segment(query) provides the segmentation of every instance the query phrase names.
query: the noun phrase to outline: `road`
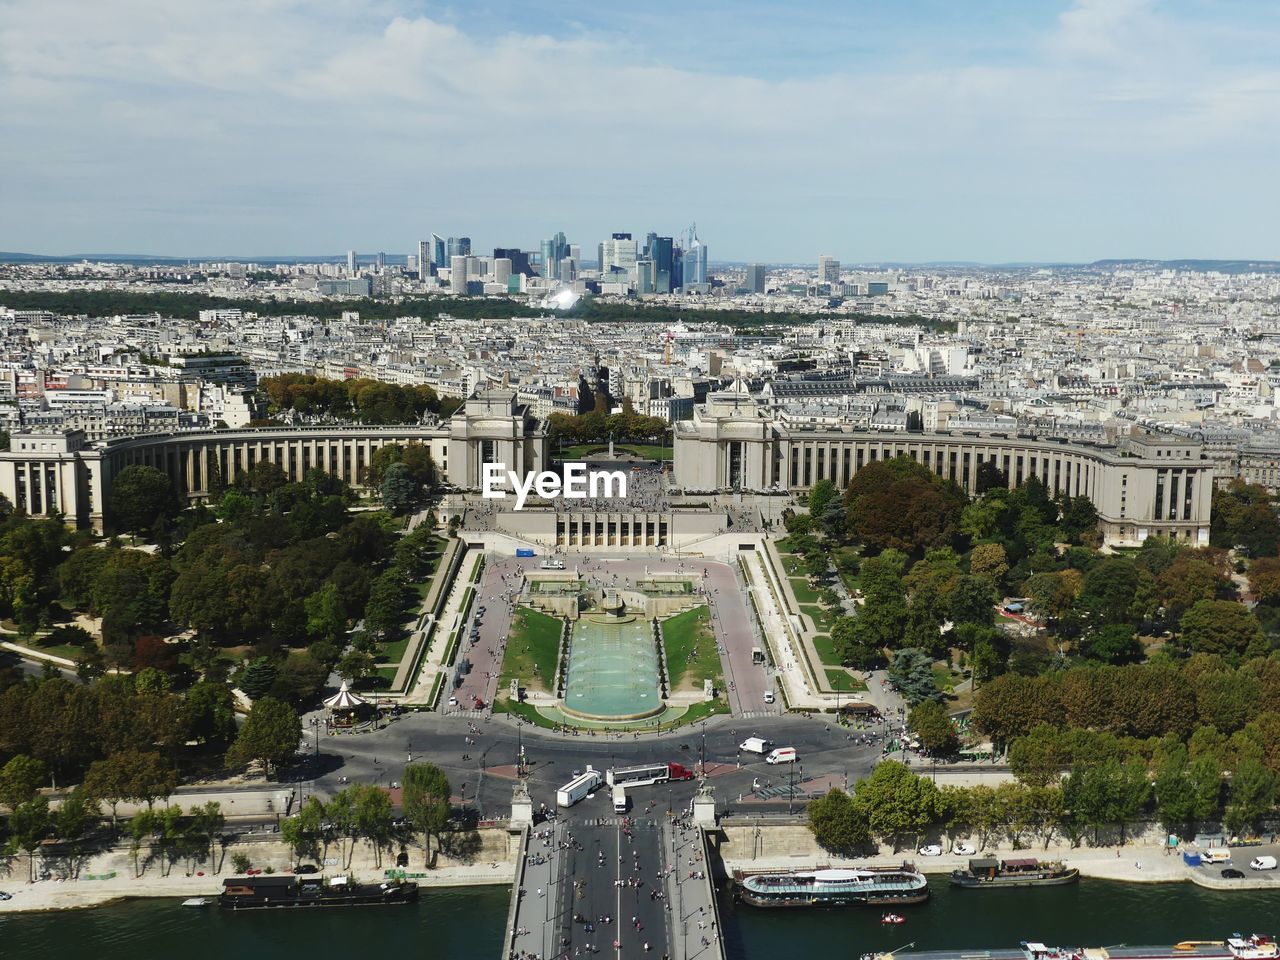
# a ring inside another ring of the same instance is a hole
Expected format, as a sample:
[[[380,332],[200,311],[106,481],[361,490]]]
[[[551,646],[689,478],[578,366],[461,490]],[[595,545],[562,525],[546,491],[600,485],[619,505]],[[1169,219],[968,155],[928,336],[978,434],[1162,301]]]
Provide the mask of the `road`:
[[[423,713],[408,714],[378,730],[362,734],[320,738],[320,759],[304,774],[319,793],[334,794],[346,783],[364,782],[384,786],[400,781],[407,761],[434,762],[444,769],[455,789],[454,801],[473,805],[482,818],[505,816],[509,811],[517,754],[523,747],[528,763],[528,784],[536,806],[554,807],[556,789],[589,763],[598,769],[652,762],[677,762],[695,770],[705,757],[708,779],[715,786],[719,808],[767,810],[787,806],[785,798],[763,803],[750,798],[753,782],[775,786],[790,782],[791,771],[782,766],[769,766],[757,755],[739,753],[738,745],[749,736],[762,736],[779,745],[796,747],[800,758],[796,771],[797,789],[805,789],[801,777],[838,786],[866,775],[879,757],[879,746],[851,742],[845,728],[816,719],[787,715],[743,720],[723,716],[663,734],[598,736],[561,734],[501,717],[488,720]],[[654,812],[686,809],[697,783],[692,781],[636,788],[632,796],[641,815],[651,799]],[[585,816],[609,816],[607,791],[602,791],[582,809]]]

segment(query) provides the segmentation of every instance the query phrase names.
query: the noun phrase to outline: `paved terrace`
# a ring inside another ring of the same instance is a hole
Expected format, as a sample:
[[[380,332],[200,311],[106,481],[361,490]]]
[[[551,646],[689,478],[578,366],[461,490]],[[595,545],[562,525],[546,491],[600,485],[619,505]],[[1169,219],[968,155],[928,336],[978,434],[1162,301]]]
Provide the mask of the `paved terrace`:
[[[715,901],[701,830],[664,816],[570,817],[541,825],[528,834],[521,882],[514,890],[506,957],[547,959],[599,955],[610,957],[682,960],[724,960]]]

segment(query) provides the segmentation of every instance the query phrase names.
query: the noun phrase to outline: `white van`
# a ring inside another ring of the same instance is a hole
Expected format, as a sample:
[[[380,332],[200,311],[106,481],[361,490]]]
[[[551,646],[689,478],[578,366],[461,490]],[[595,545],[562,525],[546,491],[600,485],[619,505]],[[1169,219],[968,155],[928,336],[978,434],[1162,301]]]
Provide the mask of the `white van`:
[[[765,758],[768,764],[793,763],[799,759],[795,747],[784,747],[775,749]]]
[[[740,744],[739,749],[743,751],[759,754],[763,754],[767,752],[771,745],[770,741],[757,737],[750,737]]]
[[[1278,862],[1276,856],[1265,855],[1254,858],[1249,865],[1252,870],[1259,871],[1273,870],[1277,869]]]
[[[1222,848],[1210,848],[1200,855],[1202,863],[1213,864],[1226,863],[1231,861],[1231,854],[1229,850]]]
[[[626,813],[628,805],[628,799],[623,785],[613,787],[612,794],[613,808],[615,812],[620,814]]]

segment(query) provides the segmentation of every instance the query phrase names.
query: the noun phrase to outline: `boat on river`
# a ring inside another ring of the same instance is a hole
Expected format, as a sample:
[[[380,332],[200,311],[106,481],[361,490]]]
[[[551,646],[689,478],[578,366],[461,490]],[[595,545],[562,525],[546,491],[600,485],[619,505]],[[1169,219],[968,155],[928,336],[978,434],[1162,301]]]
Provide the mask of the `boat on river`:
[[[913,865],[904,863],[899,867],[871,867],[852,869],[827,869],[781,873],[735,874],[737,896],[742,902],[759,907],[841,906],[853,905],[884,906],[923,903],[930,895],[927,878],[916,870]]]
[[[1061,861],[1041,861],[1034,858],[1023,858],[999,860],[994,858],[970,858],[967,869],[953,871],[950,876],[951,884],[964,888],[982,888],[986,889],[1034,886],[1059,885],[1076,882],[1079,878],[1079,869],[1066,867]]]
[[[1174,944],[1153,946],[1053,947],[1038,942],[1024,941],[1017,949],[964,949],[925,951],[910,951],[911,945],[893,952],[864,954],[861,960],[1008,960],[1280,960],[1280,951],[1273,937],[1255,934],[1247,937],[1234,934],[1223,940],[1186,940]]]
[[[226,879],[218,901],[221,908],[234,910],[253,909],[300,908],[402,904],[418,901],[418,884],[401,880],[390,880],[377,883],[355,883],[344,877],[261,875]]]

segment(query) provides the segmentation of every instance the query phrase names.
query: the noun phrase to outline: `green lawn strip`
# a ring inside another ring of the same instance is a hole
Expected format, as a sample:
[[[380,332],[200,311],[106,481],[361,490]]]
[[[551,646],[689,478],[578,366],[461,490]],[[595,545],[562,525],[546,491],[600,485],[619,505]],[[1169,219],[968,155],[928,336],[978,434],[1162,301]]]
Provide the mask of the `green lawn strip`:
[[[561,619],[524,607],[518,607],[515,613],[508,634],[500,681],[500,689],[507,689],[511,680],[516,679],[528,689],[552,692],[557,668],[557,657],[562,626]]]
[[[79,646],[67,644],[55,645],[45,645],[37,641],[28,641],[24,644],[20,641],[11,641],[38,652],[74,661],[78,661],[83,656],[83,649]]]
[[[834,615],[823,607],[816,605],[801,605],[800,612],[811,618],[817,631],[823,633],[829,633],[834,623]]]
[[[789,582],[798,602],[802,604],[816,604],[819,600],[819,595],[817,591],[810,586],[807,578],[791,577]]]
[[[413,630],[408,630],[401,639],[389,642],[378,643],[378,655],[379,660],[394,664],[398,664],[404,656],[405,651],[409,644]]]
[[[548,718],[541,715],[530,702],[518,703],[504,697],[497,700],[493,705],[494,712],[510,714],[521,718],[540,727],[555,729],[558,725]]]
[[[691,705],[687,711],[671,725],[670,729],[683,725],[693,723],[710,716],[720,714],[725,714],[729,712],[728,704],[718,697],[709,701],[702,701]]]
[[[441,687],[444,681],[446,673],[444,670],[440,670],[437,674],[433,682],[427,705],[429,709],[435,709],[440,693]]]
[[[614,444],[615,453],[648,459],[668,461],[673,459],[673,447],[654,444]],[[608,444],[579,444],[563,448],[557,455],[558,459],[569,460],[608,453]]]
[[[817,634],[811,639],[821,662],[826,666],[841,666],[841,660],[834,649],[833,639],[827,634]]]
[[[378,676],[388,681],[388,683],[394,680],[398,667],[392,666],[390,667],[377,667],[376,672]]]
[[[710,622],[709,609],[704,605],[663,620],[661,627],[668,668],[670,689],[674,691],[683,687],[700,688],[705,679],[718,680],[721,675],[721,664]]]
[[[945,692],[952,688],[958,682],[963,678],[953,674],[951,670],[943,666],[934,665],[932,669],[935,683],[939,689]]]
[[[826,673],[828,682],[833,690],[844,692],[858,692],[866,690],[866,685],[862,681],[839,669],[826,669]]]

